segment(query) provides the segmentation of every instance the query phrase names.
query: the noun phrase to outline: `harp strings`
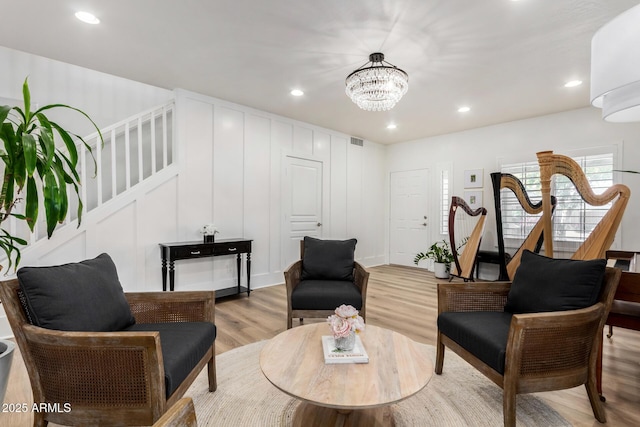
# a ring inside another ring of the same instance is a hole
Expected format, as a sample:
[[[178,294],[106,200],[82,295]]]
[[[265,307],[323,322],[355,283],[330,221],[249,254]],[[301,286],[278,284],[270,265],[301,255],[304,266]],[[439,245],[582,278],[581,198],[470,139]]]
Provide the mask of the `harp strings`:
[[[538,253],[542,244],[543,228],[543,205],[541,199],[541,192],[536,188],[530,190],[535,199],[540,199],[535,202],[531,200],[530,195],[522,182],[513,174],[496,172],[491,174],[494,197],[500,268],[499,280],[509,280],[513,278],[520,261],[520,256],[525,249]],[[551,207],[555,207],[556,203],[555,198],[551,195]]]
[[[480,215],[472,216],[467,213],[464,209],[459,208],[456,209],[454,225],[454,243],[458,256],[462,256],[466,248],[466,244],[471,236],[480,219]]]
[[[551,182],[553,175],[559,175],[568,178],[569,187],[573,186],[581,199],[589,206],[601,206],[608,205],[606,213],[589,224],[586,220],[579,223],[582,227],[581,234],[577,240],[583,240],[573,255],[572,259],[582,259],[603,258],[613,242],[627,204],[630,194],[629,188],[621,184],[614,184],[605,189],[601,194],[597,195],[593,190],[585,172],[577,162],[569,157],[555,154],[550,151],[536,153],[540,167],[540,177],[543,196],[543,217],[545,240],[545,255],[553,257],[554,251],[554,240],[555,234],[551,218],[553,213],[552,207],[548,203],[547,197],[551,192]],[[565,232],[563,241],[570,240],[570,236]],[[564,200],[559,200],[559,205],[563,204]],[[567,225],[563,229],[568,230]]]
[[[485,220],[487,210],[483,207],[472,210],[465,201],[461,198],[454,196],[452,199],[449,217],[450,246],[454,257],[454,263],[452,266],[452,274],[463,278],[466,280],[473,280],[473,274],[475,267],[475,261],[484,229]]]

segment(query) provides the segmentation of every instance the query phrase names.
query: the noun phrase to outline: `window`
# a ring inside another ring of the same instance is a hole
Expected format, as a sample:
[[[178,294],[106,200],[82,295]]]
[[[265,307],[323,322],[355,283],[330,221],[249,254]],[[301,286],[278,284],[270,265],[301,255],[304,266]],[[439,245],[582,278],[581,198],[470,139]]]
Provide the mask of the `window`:
[[[440,206],[440,233],[444,235],[448,235],[448,225],[449,205],[450,201],[449,190],[450,183],[449,182],[449,171],[446,169],[442,169],[440,176],[441,199]]]
[[[592,206],[585,203],[574,186],[566,176],[556,174],[552,177],[551,186],[551,193],[559,199],[554,215],[554,241],[581,243],[586,239],[611,206],[611,203],[601,206]],[[525,213],[513,193],[507,190],[503,190],[501,196],[504,238],[522,241],[529,233],[540,217],[534,216]],[[573,157],[583,170],[594,192],[600,194],[613,184],[614,157],[612,152],[603,154]],[[502,165],[502,173],[510,173],[522,181],[532,202],[535,203],[541,200],[540,170],[537,162]]]

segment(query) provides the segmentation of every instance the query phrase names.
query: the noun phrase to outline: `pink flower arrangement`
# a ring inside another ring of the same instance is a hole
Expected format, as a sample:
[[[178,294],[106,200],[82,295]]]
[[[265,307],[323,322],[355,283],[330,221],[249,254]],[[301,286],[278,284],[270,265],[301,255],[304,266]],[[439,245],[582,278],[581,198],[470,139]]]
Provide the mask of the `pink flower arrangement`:
[[[357,333],[363,331],[365,327],[364,320],[353,306],[344,304],[335,309],[335,313],[327,318],[327,322],[329,323],[335,338],[339,338],[348,336],[353,331]]]

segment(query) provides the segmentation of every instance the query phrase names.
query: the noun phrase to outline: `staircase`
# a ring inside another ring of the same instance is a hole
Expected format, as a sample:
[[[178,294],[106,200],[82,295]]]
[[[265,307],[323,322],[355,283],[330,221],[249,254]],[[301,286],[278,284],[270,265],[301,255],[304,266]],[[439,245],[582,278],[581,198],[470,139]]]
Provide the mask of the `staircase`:
[[[177,179],[178,167],[174,162],[175,106],[172,101],[141,113],[101,130],[105,144],[100,150],[100,141],[96,133],[84,139],[92,147],[97,168],[91,155],[83,145],[78,146],[81,195],[83,202],[82,224],[78,228],[77,215],[77,201],[70,196],[69,214],[65,222],[57,227],[51,240],[47,240],[45,219],[42,212],[32,234],[25,222],[11,218],[2,224],[12,235],[21,237],[29,243],[21,249],[22,257],[21,265],[53,265],[94,256],[103,251],[107,251],[120,259],[119,276],[130,286],[144,282],[145,267],[144,256],[132,259],[131,254],[143,253],[148,248],[155,249],[155,243],[146,244],[139,234],[133,237],[142,247],[124,255],[117,249],[118,245],[124,245],[131,232],[121,225],[128,223],[134,231],[149,221],[142,213],[137,218],[137,224],[131,225],[131,218],[123,217],[122,213],[149,204],[149,194],[154,192],[167,193],[165,187],[171,185],[171,180]],[[0,303],[0,337],[11,337],[11,331]],[[5,280],[16,274],[13,269],[2,271],[0,280]],[[21,213],[22,206],[18,205],[15,211]],[[0,264],[6,265],[5,259],[0,258]],[[104,245],[112,245],[105,249]]]
[[[105,144],[101,147],[97,132],[84,138],[93,151],[93,157],[82,143],[78,144],[80,187],[81,197],[83,201],[82,218],[83,223],[97,212],[110,206],[118,196],[132,193],[144,183],[162,178],[174,163],[173,149],[174,143],[174,101],[147,110],[101,130]],[[20,250],[25,254],[33,246],[46,239],[46,224],[44,215],[42,212],[32,234],[25,222],[12,218],[5,224],[7,229],[12,235],[20,237],[28,241],[29,246]],[[77,225],[77,201],[70,195],[69,212],[64,224],[57,226],[54,236],[60,233],[65,233],[64,229],[75,229]]]

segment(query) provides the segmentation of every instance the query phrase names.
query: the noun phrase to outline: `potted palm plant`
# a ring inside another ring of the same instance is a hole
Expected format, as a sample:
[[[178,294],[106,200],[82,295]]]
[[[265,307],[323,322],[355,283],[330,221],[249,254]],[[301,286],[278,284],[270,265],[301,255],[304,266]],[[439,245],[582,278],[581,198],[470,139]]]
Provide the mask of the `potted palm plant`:
[[[78,165],[78,152],[75,141],[82,143],[90,154],[96,167],[92,149],[80,136],[65,129],[57,123],[50,120],[45,113],[53,109],[67,109],[75,111],[86,118],[96,130],[102,143],[103,139],[98,127],[88,115],[79,109],[63,104],[49,104],[31,112],[31,97],[27,79],[23,83],[23,108],[16,106],[0,106],[0,138],[3,144],[0,153],[3,169],[3,181],[0,196],[0,226],[11,217],[26,221],[31,231],[33,231],[42,207],[46,218],[47,237],[51,237],[58,223],[62,222],[67,216],[69,204],[68,188],[72,188],[78,201],[77,218],[80,226],[83,206],[79,191],[80,179],[76,169]],[[26,245],[26,241],[9,233],[3,226],[0,230],[0,246],[7,258],[7,267],[16,266],[20,263],[20,245]],[[13,212],[19,203],[24,205],[23,213]]]
[[[417,266],[421,260],[428,259],[432,259],[434,262],[434,273],[436,278],[442,278],[447,279],[449,276],[450,266],[454,259],[448,244],[445,240],[433,243],[429,248],[428,251],[419,253],[414,257],[414,262]]]
[[[77,170],[79,157],[76,142],[82,143],[91,155],[95,168],[96,164],[92,149],[80,136],[67,130],[47,117],[46,113],[53,109],[67,109],[75,111],[86,118],[97,131],[102,145],[104,141],[98,127],[88,115],[79,109],[63,104],[52,104],[31,110],[31,96],[27,78],[23,84],[23,106],[0,106],[0,139],[2,143],[0,147],[0,173],[4,174],[0,195],[0,247],[6,257],[6,267],[16,269],[21,259],[20,247],[28,244],[25,240],[12,234],[3,224],[12,217],[21,221],[25,221],[32,233],[42,207],[46,218],[47,236],[50,238],[58,224],[67,217],[69,201],[68,189],[72,189],[78,201],[77,219],[80,226],[83,206],[79,191],[80,179]],[[14,347],[13,342],[0,340],[0,404],[4,395],[11,359],[11,353]],[[0,270],[5,266],[0,265]]]

